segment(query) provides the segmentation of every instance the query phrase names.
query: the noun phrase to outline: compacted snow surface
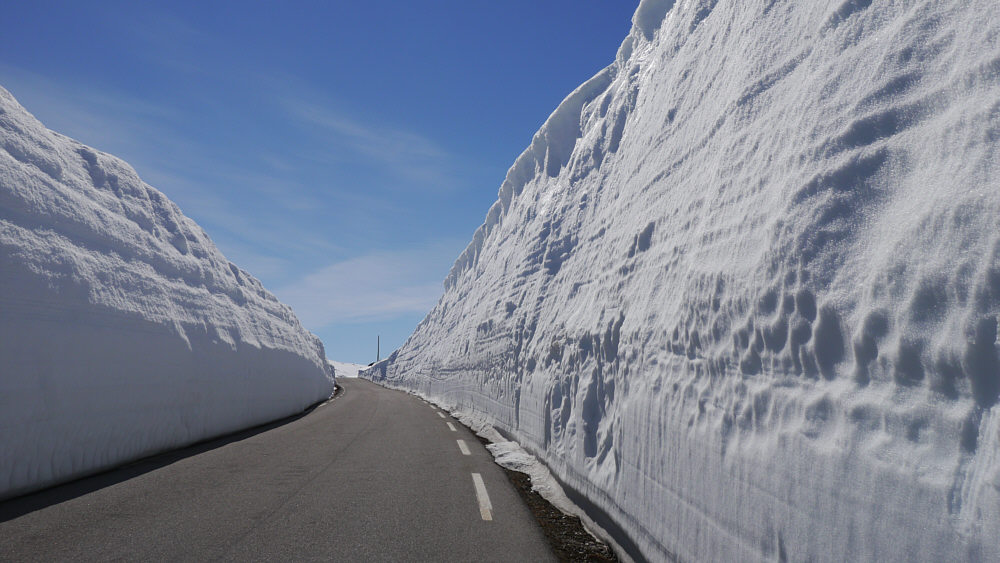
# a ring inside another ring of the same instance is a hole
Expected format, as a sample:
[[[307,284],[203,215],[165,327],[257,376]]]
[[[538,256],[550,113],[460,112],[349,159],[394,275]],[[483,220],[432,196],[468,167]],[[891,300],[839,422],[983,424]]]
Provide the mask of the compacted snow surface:
[[[259,281],[226,260],[204,232],[161,193],[142,182],[126,163],[46,129],[0,87],[0,499],[160,451],[290,415],[333,393],[333,381],[320,341],[302,328],[292,311],[262,287]]]
[[[545,462],[559,479],[606,515],[606,527],[633,558],[717,561],[1000,560],[1000,362],[997,350],[1000,273],[1000,5],[993,0],[951,1],[836,0],[812,2],[761,0],[643,0],[613,64],[582,85],[556,109],[509,171],[498,200],[445,281],[445,295],[399,351],[364,374],[375,381],[415,391],[460,413],[483,417]]]

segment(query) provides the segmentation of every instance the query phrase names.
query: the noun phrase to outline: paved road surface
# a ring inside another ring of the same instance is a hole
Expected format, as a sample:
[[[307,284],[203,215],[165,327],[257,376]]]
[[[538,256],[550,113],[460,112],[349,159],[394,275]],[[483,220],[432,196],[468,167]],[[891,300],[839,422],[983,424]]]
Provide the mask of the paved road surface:
[[[545,537],[499,467],[471,433],[419,399],[360,380],[341,380],[345,394],[299,418],[136,463],[121,469],[0,504],[0,561],[104,560],[441,561],[552,561]],[[477,491],[484,488],[491,506],[481,503]]]

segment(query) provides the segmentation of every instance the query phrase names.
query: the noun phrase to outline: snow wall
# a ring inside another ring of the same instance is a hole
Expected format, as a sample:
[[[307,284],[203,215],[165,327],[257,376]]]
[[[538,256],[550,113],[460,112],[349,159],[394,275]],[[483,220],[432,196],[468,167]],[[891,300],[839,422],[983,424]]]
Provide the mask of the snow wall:
[[[627,551],[637,559],[699,561],[1000,561],[1000,361],[997,349],[1000,271],[1000,7],[994,0],[837,0],[810,2],[767,0],[642,0],[614,63],[577,89],[555,110],[510,170],[482,226],[447,278],[442,299],[395,354],[366,373],[376,382],[411,389],[455,410],[485,416],[549,465],[563,483],[602,510]]]
[[[142,182],[127,163],[46,129],[0,87],[0,499],[116,465],[129,460],[297,413],[333,393],[333,371],[326,366],[322,342],[302,328],[292,311],[261,286],[260,282],[225,259],[201,228],[158,191]]]

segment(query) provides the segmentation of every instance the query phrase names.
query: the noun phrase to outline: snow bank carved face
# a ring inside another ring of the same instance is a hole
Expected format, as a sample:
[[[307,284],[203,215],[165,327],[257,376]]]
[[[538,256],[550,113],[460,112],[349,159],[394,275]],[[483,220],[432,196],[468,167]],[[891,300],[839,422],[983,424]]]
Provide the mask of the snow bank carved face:
[[[768,559],[949,558],[960,552],[982,560],[1000,557],[1000,542],[979,532],[1000,522],[1000,495],[987,484],[996,472],[998,418],[990,415],[1000,393],[997,329],[1000,308],[1000,202],[996,185],[1000,71],[995,2],[940,2],[917,6],[849,0],[830,4],[643,0],[614,63],[568,97],[513,166],[486,221],[451,272],[441,302],[379,376],[483,416],[542,456],[565,482],[585,493],[631,536],[642,557],[718,560]]]
[[[224,258],[202,229],[160,192],[144,183],[126,163],[46,129],[0,87],[0,311],[0,394],[6,406],[0,410],[0,498],[22,493],[149,454],[293,414],[331,394],[334,384],[325,369],[322,343],[301,326],[290,309],[262,287],[260,282]]]

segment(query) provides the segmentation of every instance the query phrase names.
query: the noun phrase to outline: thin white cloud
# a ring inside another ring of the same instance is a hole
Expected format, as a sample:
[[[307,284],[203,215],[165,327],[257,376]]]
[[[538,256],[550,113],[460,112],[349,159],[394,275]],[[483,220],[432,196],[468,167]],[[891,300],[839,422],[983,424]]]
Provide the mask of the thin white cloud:
[[[458,243],[449,242],[430,245],[424,248],[405,251],[380,252],[357,257],[332,264],[276,291],[278,298],[291,305],[304,325],[313,331],[335,323],[342,323],[387,320],[401,315],[429,312],[443,292],[442,282],[452,261],[457,254]]]
[[[184,212],[198,221],[230,257],[260,277],[288,279],[287,271],[294,269],[290,255],[327,254],[344,251],[333,241],[319,235],[313,228],[290,219],[302,212],[324,207],[324,198],[293,182],[287,181],[274,173],[254,173],[203,154],[197,142],[177,132],[167,124],[192,118],[172,108],[133,97],[123,93],[70,79],[58,79],[0,63],[0,84],[9,89],[47,127],[123,159],[137,170],[141,178],[179,204]],[[267,212],[249,216],[233,198],[243,199],[249,191],[254,199],[266,199],[270,207]]]
[[[303,261],[319,255],[345,255],[344,242],[312,223],[293,219],[305,211],[320,209],[328,211],[331,225],[341,222],[344,214],[392,216],[403,212],[406,203],[379,189],[341,189],[342,179],[321,192],[281,178],[286,169],[299,170],[304,145],[320,146],[319,151],[333,152],[337,149],[350,160],[363,159],[408,182],[389,182],[428,191],[451,189],[456,183],[449,178],[454,160],[444,149],[421,135],[387,127],[368,126],[320,106],[297,104],[296,123],[311,136],[286,152],[267,153],[272,171],[245,171],[201,153],[197,144],[165,124],[183,119],[174,110],[93,85],[43,76],[0,64],[0,82],[38,112],[47,126],[125,159],[135,166],[141,177],[179,203],[184,212],[200,223],[229,257],[259,277],[284,289],[275,293],[292,305],[308,327],[315,329],[337,322],[381,321],[430,310],[442,292],[442,279],[467,240],[430,244],[419,250],[370,254],[332,264],[302,278]],[[272,203],[267,210],[249,209],[232,199],[249,195]]]
[[[346,139],[360,151],[377,158],[385,157],[414,159],[435,158],[445,157],[447,153],[430,140],[411,132],[389,129],[379,129],[366,126],[319,106],[302,103],[291,104],[292,113],[310,123],[321,126]],[[387,153],[398,153],[402,156],[391,155]]]
[[[452,154],[430,139],[414,132],[366,124],[347,117],[332,109],[297,99],[286,98],[282,102],[290,115],[302,125],[311,128],[323,136],[325,143],[317,154],[317,158],[335,158],[331,151],[338,149],[350,151],[400,178],[419,183],[423,187],[451,188],[454,184]]]
[[[57,80],[37,73],[0,63],[0,84],[11,91],[18,100],[47,127],[101,150],[113,151],[115,147],[127,147],[136,145],[139,140],[158,134],[161,124],[179,119],[177,112],[171,108],[129,96],[97,88],[92,85],[68,80]]]

